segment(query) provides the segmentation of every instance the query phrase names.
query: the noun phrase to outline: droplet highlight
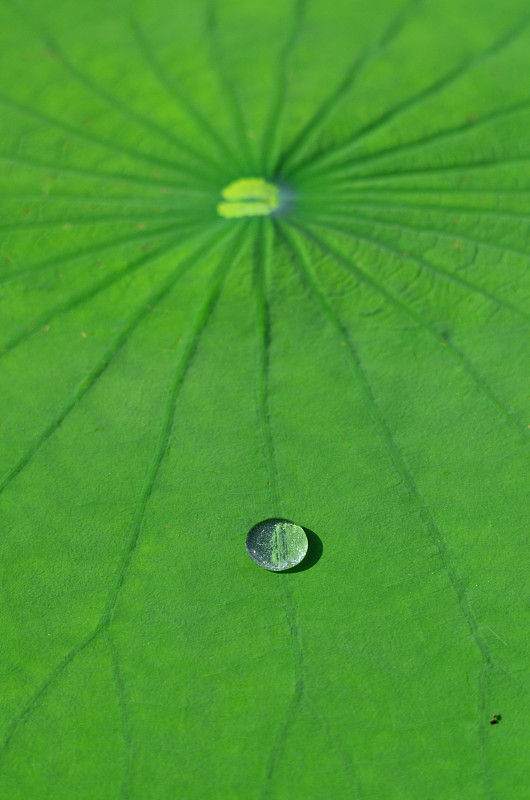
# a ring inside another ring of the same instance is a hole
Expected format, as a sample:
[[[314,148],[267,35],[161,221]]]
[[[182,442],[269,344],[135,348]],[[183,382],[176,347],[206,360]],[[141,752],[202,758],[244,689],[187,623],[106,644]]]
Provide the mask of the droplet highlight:
[[[245,544],[247,552],[251,559],[262,568],[273,571],[282,571],[298,565],[307,554],[308,546],[308,540],[305,532],[301,526],[284,519],[270,519],[259,523],[252,528],[247,535]]]
[[[227,218],[239,218],[247,216],[260,216],[269,215],[279,207],[280,199],[280,191],[278,187],[260,178],[251,177],[239,179],[231,183],[222,190],[221,195],[223,199],[217,206],[217,211],[220,216]]]

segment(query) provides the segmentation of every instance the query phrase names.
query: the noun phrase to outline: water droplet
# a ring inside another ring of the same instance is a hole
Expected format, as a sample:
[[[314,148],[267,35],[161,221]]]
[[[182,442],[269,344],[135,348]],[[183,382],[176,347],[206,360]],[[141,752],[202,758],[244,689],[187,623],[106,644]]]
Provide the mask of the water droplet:
[[[278,187],[260,178],[251,177],[239,179],[231,183],[223,189],[221,194],[223,199],[217,206],[218,214],[226,218],[236,218],[248,216],[261,216],[268,215],[279,207],[280,199],[280,192]]]
[[[251,559],[260,566],[268,570],[277,571],[286,570],[299,564],[306,555],[308,548],[308,540],[305,532],[301,526],[284,519],[270,519],[259,523],[250,530],[246,538],[246,550]]]

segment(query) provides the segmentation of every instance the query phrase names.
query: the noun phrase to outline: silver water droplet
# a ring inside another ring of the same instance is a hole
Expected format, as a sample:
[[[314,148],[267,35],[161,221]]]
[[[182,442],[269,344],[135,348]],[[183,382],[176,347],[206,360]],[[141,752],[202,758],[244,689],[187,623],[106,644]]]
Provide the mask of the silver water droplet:
[[[308,540],[305,532],[301,526],[284,519],[270,519],[259,523],[250,530],[246,538],[246,549],[248,554],[253,561],[263,568],[274,571],[282,571],[295,566],[302,561],[308,551]]]

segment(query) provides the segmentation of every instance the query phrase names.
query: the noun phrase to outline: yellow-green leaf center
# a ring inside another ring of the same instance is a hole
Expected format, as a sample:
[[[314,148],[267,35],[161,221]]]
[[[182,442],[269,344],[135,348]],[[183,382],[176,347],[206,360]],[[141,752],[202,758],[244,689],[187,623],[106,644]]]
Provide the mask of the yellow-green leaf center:
[[[226,218],[237,218],[247,216],[259,216],[268,215],[279,207],[279,188],[261,178],[240,178],[231,183],[223,189],[221,194],[223,199],[217,206],[218,214]]]

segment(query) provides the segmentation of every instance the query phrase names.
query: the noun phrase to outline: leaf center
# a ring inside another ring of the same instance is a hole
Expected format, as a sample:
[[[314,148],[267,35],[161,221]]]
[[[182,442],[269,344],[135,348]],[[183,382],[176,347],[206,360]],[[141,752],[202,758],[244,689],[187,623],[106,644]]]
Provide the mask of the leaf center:
[[[217,209],[218,214],[226,218],[237,218],[247,216],[258,216],[269,215],[278,208],[280,200],[280,192],[278,187],[260,178],[251,177],[236,180],[224,188],[221,193],[223,200],[218,204]]]

